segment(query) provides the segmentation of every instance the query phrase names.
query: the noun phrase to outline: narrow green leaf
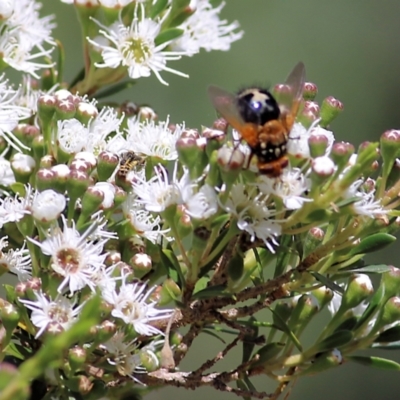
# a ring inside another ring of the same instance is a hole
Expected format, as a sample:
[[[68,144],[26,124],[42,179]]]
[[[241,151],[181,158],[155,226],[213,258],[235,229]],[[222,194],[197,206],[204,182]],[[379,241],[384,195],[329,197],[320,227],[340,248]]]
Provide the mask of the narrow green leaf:
[[[387,343],[400,341],[400,326],[395,326],[393,327],[388,329],[380,334],[375,340],[376,343]]]
[[[156,17],[162,12],[166,9],[169,1],[167,0],[158,0],[153,6],[150,12],[150,19],[154,20],[155,16]]]
[[[155,45],[157,46],[163,44],[163,43],[171,41],[179,37],[183,34],[183,30],[178,28],[171,28],[162,32],[156,37],[155,41]]]
[[[95,94],[96,99],[98,99],[108,97],[113,95],[119,93],[124,90],[129,89],[135,85],[137,81],[133,80],[128,81],[120,82],[107,88],[107,89]]]
[[[243,338],[242,357],[242,363],[247,362],[250,358],[254,349],[255,345],[254,339],[258,337],[258,331],[259,331],[257,326],[254,326],[252,330],[252,334],[247,335]],[[249,322],[253,323],[258,320],[254,317],[253,316],[249,318]]]
[[[319,343],[315,346],[317,352],[319,353],[329,351],[342,346],[348,343],[353,339],[353,335],[351,331],[347,330],[343,330],[341,331],[337,331],[335,332],[330,336],[326,338]]]
[[[259,359],[254,361],[253,366],[257,366],[262,365],[267,363],[276,357],[282,350],[285,346],[285,343],[275,342],[271,342],[273,343],[269,343],[258,350],[256,354],[260,358],[257,358]]]
[[[395,241],[396,237],[387,233],[383,233],[379,233],[373,234],[361,240],[361,242],[354,248],[353,248],[349,254],[350,257],[359,254],[364,254],[374,252],[382,249],[386,247]]]
[[[203,329],[202,332],[216,338],[223,343],[226,344],[225,340],[213,331],[207,329]]]
[[[174,275],[172,271],[176,271],[178,273],[179,281],[180,282],[177,282],[181,288],[183,288],[185,284],[185,279],[182,272],[178,259],[177,259],[175,254],[172,250],[163,248],[165,249],[160,249],[160,253],[161,259],[165,267],[169,270],[171,278],[173,278],[173,274]]]
[[[372,317],[381,306],[381,302],[384,297],[384,293],[383,286],[380,286],[379,288],[374,294],[370,300],[367,308],[363,313],[359,319],[354,329],[357,329],[372,318]]]
[[[338,332],[344,330],[352,331],[356,325],[358,320],[358,318],[354,316],[348,318],[338,326],[335,330],[335,332]]]
[[[192,299],[194,300],[211,298],[217,296],[231,297],[233,295],[232,294],[224,292],[226,290],[226,286],[224,285],[216,285],[214,286],[208,287],[198,292],[193,294]]]
[[[236,385],[238,389],[245,391],[248,391],[248,388],[244,381],[245,380],[240,379],[236,381]],[[244,399],[242,400],[251,400],[251,397],[247,396],[240,396]]]
[[[378,264],[376,265],[369,265],[358,268],[348,269],[343,270],[343,273],[344,272],[349,273],[375,273],[380,274],[391,271],[391,267],[385,264]],[[340,273],[341,271],[337,271]]]
[[[302,345],[296,336],[290,329],[286,323],[280,316],[278,313],[277,313],[272,309],[270,309],[274,316],[274,323],[276,326],[276,328],[280,330],[286,334],[293,343],[297,349],[301,352],[303,351]]]
[[[399,371],[400,369],[400,364],[392,360],[382,358],[378,357],[366,356],[347,356],[346,359],[356,362],[363,365],[370,366],[371,366],[382,369]]]
[[[336,284],[336,283],[325,276],[314,271],[310,271],[311,274],[320,282],[335,292],[342,294],[344,294],[344,289],[340,286]]]

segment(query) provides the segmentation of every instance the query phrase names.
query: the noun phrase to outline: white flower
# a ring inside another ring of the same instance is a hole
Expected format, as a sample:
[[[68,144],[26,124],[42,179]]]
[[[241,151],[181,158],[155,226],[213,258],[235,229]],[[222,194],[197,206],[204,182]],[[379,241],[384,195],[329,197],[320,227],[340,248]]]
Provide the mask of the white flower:
[[[125,342],[125,334],[121,331],[117,331],[113,337],[100,346],[108,352],[109,356],[107,360],[110,364],[115,366],[119,373],[123,376],[128,376],[140,384],[141,382],[132,375],[134,374],[148,372],[140,365],[142,364],[140,354],[142,350],[139,346],[136,340]]]
[[[14,174],[11,168],[11,165],[9,161],[2,157],[0,157],[0,185],[3,186],[8,186],[16,181],[15,180]]]
[[[185,51],[190,55],[198,53],[202,47],[207,51],[218,50],[226,51],[230,49],[231,43],[240,39],[243,35],[242,31],[235,32],[239,26],[236,21],[228,25],[226,20],[220,20],[219,15],[222,9],[226,5],[223,1],[218,7],[213,8],[208,0],[192,0],[189,6],[194,12],[178,27],[184,31],[183,35],[171,43],[171,47],[176,50]]]
[[[99,114],[92,118],[86,126],[76,119],[73,118],[57,122],[57,136],[61,149],[70,154],[86,151],[91,153],[97,156],[102,151],[108,147],[106,140],[109,135],[114,132],[117,132],[123,117],[118,117],[117,112],[109,107],[104,107]]]
[[[142,205],[137,202],[137,198],[134,194],[130,193],[122,206],[123,213],[127,223],[129,223],[139,236],[143,237],[155,244],[159,242],[163,235],[164,235],[170,230],[161,230],[160,225],[162,221],[160,215],[154,216],[148,211],[144,209]]]
[[[27,118],[31,116],[31,111],[27,108],[16,105],[17,100],[21,92],[13,90],[8,84],[7,80],[4,80],[4,75],[0,75],[0,134],[9,145],[19,152],[23,149],[30,149],[19,141],[11,131],[18,125],[19,120]]]
[[[11,161],[11,165],[13,169],[17,171],[26,175],[31,173],[35,169],[36,165],[35,159],[31,156],[26,154],[18,153],[16,153],[12,156]]]
[[[111,208],[114,204],[114,199],[116,191],[116,189],[114,185],[108,182],[98,182],[94,185],[94,189],[98,189],[99,190],[103,193],[104,197],[101,206],[105,209]]]
[[[3,55],[3,60],[12,68],[19,71],[31,74],[33,76],[37,79],[41,77],[35,72],[39,69],[49,68],[54,64],[34,62],[34,60],[38,58],[49,57],[53,49],[39,51],[33,54],[32,53],[32,44],[26,40],[26,36],[13,32],[5,32],[0,39],[0,50]]]
[[[357,180],[348,188],[344,196],[346,198],[358,198],[359,200],[353,203],[352,207],[356,214],[361,215],[367,216],[373,218],[387,213],[387,211],[382,207],[380,199],[375,200],[375,190],[368,192],[359,189],[364,182],[361,180]]]
[[[95,285],[93,281],[93,276],[104,264],[106,254],[102,253],[104,244],[107,240],[90,241],[86,239],[96,228],[93,224],[81,235],[75,228],[74,223],[72,223],[72,227],[68,227],[68,221],[62,216],[64,228],[62,233],[59,229],[54,230],[47,239],[42,242],[31,239],[29,240],[39,246],[43,254],[51,256],[50,267],[58,274],[64,278],[58,289],[60,294],[66,285],[72,293],[88,285],[92,291],[95,291]]]
[[[37,194],[34,198],[31,209],[33,217],[40,221],[47,222],[52,221],[57,219],[64,210],[66,206],[66,200],[65,196],[50,189],[41,192]]]
[[[210,185],[204,184],[197,193],[192,193],[191,189],[189,193],[184,194],[183,198],[186,208],[185,212],[193,218],[202,219],[206,219],[210,217],[215,214],[218,210],[218,201],[216,193],[214,189]]]
[[[187,78],[187,75],[166,66],[167,61],[180,59],[187,52],[179,51],[166,51],[165,49],[172,41],[167,41],[159,45],[155,45],[155,40],[159,34],[161,29],[161,23],[145,17],[144,7],[140,7],[141,19],[138,18],[136,8],[134,17],[130,26],[125,26],[121,20],[108,27],[107,27],[94,20],[101,28],[100,33],[111,42],[109,46],[98,41],[86,38],[94,47],[100,49],[103,59],[103,63],[97,63],[96,66],[100,68],[116,68],[120,66],[127,67],[129,76],[133,79],[137,79],[141,77],[149,77],[152,71],[161,83],[168,85],[163,79],[159,72],[164,70]]]
[[[257,186],[261,192],[267,195],[272,194],[279,197],[283,200],[285,207],[290,210],[298,209],[302,207],[303,203],[312,200],[304,197],[304,193],[310,189],[311,183],[309,179],[304,176],[298,168],[291,169],[285,169],[279,179],[271,179],[264,175],[259,175],[257,182]]]
[[[32,322],[39,330],[35,337],[38,338],[45,330],[49,324],[56,324],[61,326],[66,331],[76,320],[84,304],[82,304],[75,308],[75,302],[61,296],[57,296],[55,300],[50,300],[42,293],[35,292],[35,295],[38,301],[34,301],[23,299],[18,300],[32,311],[30,318]]]
[[[126,138],[128,149],[140,154],[159,158],[163,160],[175,160],[179,157],[176,148],[176,141],[180,138],[184,125],[176,125],[173,131],[168,127],[169,121],[158,122],[146,120],[141,122],[135,118],[128,118],[128,126],[126,130],[127,134]]]
[[[16,274],[18,277],[19,281],[25,281],[31,278],[32,274],[32,270],[31,259],[29,251],[25,247],[25,241],[23,246],[19,249],[10,249],[6,252],[3,251],[3,248],[8,247],[7,236],[0,239],[0,264],[3,268],[7,268],[10,272]]]
[[[0,198],[0,229],[6,222],[17,222],[21,220],[26,214],[30,214],[30,208],[32,201],[31,187],[27,187],[26,195],[23,197],[16,194],[15,197],[9,196],[3,199]]]
[[[328,144],[325,155],[328,155],[330,152],[335,139],[333,133],[323,128],[318,125],[319,121],[320,120],[316,120],[307,130],[303,125],[299,123],[295,123],[290,133],[289,138],[287,145],[287,152],[292,155],[299,158],[310,158],[310,154],[308,142],[310,136],[317,135],[321,135],[325,136],[328,140]]]
[[[253,241],[257,238],[263,241],[270,251],[274,253],[274,247],[277,243],[275,238],[281,234],[281,226],[273,218],[273,213],[265,206],[265,202],[260,195],[255,195],[256,191],[256,187],[250,188],[246,188],[244,184],[238,183],[231,188],[227,201],[221,205],[225,210],[234,216],[237,220],[237,227],[250,235],[250,240]]]
[[[158,213],[164,211],[168,206],[176,204],[182,204],[182,191],[176,176],[176,168],[175,168],[171,184],[169,180],[168,174],[165,168],[160,166],[156,170],[156,175],[154,176],[148,181],[138,178],[133,184],[133,191],[138,197],[137,202],[144,205],[144,207],[147,211],[158,212]],[[185,178],[182,178],[181,182],[185,182]]]
[[[45,50],[42,44],[46,43],[54,46],[55,42],[51,35],[51,31],[56,25],[52,22],[53,16],[46,16],[42,18],[39,15],[39,11],[42,5],[36,1],[28,0],[8,0],[8,6],[5,10],[6,14],[2,14],[3,19],[2,34],[0,40],[0,49],[3,60],[13,68],[17,70],[29,73],[39,79],[39,75],[35,74],[38,69],[51,67],[54,64],[33,62],[36,58],[49,57],[52,49]]]
[[[70,118],[72,119],[60,120],[57,121],[57,136],[60,147],[63,151],[69,154],[76,153],[82,150],[87,142],[88,136],[88,130],[81,122],[74,118]]]
[[[163,309],[165,310],[159,310],[155,308],[155,302],[148,302],[148,299],[155,287],[148,290],[146,285],[142,282],[127,283],[125,276],[119,289],[113,290],[103,290],[102,295],[104,300],[113,306],[112,316],[122,319],[127,324],[132,325],[136,332],[140,335],[152,336],[151,335],[163,334],[160,330],[151,325],[152,322],[161,319],[170,318],[172,314],[173,310]]]

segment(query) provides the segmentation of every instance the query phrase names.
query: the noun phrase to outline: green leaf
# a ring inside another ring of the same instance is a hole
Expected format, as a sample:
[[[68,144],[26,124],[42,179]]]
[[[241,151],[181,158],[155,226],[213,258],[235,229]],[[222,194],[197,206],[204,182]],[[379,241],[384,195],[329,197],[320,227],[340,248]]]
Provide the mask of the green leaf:
[[[372,318],[372,317],[381,306],[381,303],[384,297],[384,293],[383,286],[380,286],[379,288],[374,294],[370,300],[369,304],[367,308],[363,313],[359,319],[354,329],[357,329]]]
[[[343,287],[340,286],[336,284],[336,283],[325,276],[314,271],[310,271],[310,275],[311,274],[320,282],[335,292],[342,294],[344,294],[344,290]]]
[[[223,339],[217,334],[213,331],[207,329],[203,329],[202,332],[207,334],[211,336],[216,338],[223,343],[226,344],[225,340]]]
[[[395,326],[393,327],[388,329],[380,334],[375,340],[376,343],[388,343],[393,342],[400,341],[400,326]]]
[[[363,365],[376,367],[382,369],[399,371],[400,369],[400,364],[392,360],[382,358],[378,357],[366,356],[347,356],[346,359],[356,362]]]
[[[377,233],[369,236],[361,240],[361,242],[354,248],[350,251],[349,256],[353,256],[357,254],[364,254],[374,252],[382,249],[386,247],[395,241],[396,237],[392,235],[385,233]]]
[[[14,193],[18,194],[23,197],[26,195],[26,190],[25,185],[20,182],[15,182],[11,184],[10,183],[9,189],[11,189]]]
[[[275,342],[271,342],[273,343],[269,343],[261,348],[257,351],[256,355],[260,356],[259,357],[258,359],[254,361],[253,366],[257,366],[262,365],[267,363],[276,357],[282,350],[285,346],[285,343]]]
[[[338,332],[344,330],[352,331],[356,325],[358,320],[358,318],[354,316],[351,316],[341,323],[335,330],[335,332]]]
[[[230,259],[227,266],[228,274],[229,278],[235,281],[239,280],[242,276],[244,271],[244,262],[243,257],[236,252],[235,252]]]
[[[153,6],[150,12],[150,19],[154,19],[156,17],[162,12],[166,9],[169,1],[167,0],[158,0]]]
[[[338,271],[338,273],[342,272],[361,273],[375,273],[380,274],[391,271],[391,267],[385,264],[378,264],[376,265],[369,265],[358,268],[349,269],[345,269],[340,271]]]
[[[174,278],[174,272],[175,270],[178,274],[179,282],[177,282],[180,287],[183,288],[185,284],[185,279],[182,272],[179,262],[175,254],[172,250],[168,249],[160,249],[160,254],[162,262],[169,272],[169,277]]]
[[[119,93],[124,90],[129,89],[135,85],[137,81],[132,80],[128,81],[120,82],[107,88],[107,89],[95,94],[96,99],[98,99],[108,97],[113,95]]]
[[[171,28],[162,32],[156,37],[155,41],[155,45],[157,46],[163,44],[163,43],[171,41],[179,37],[183,34],[183,30],[178,28]]]
[[[283,235],[280,240],[280,245],[277,252],[277,256],[276,265],[274,273],[274,277],[280,276],[291,262],[294,255],[288,249],[291,249],[293,243],[293,239],[291,235]],[[272,252],[267,252],[270,254]],[[297,258],[297,253],[295,255]]]
[[[255,344],[254,339],[258,337],[258,327],[254,326],[252,330],[252,334],[246,335],[244,336],[242,344],[243,344],[242,351],[242,363],[247,362],[250,358],[255,346]],[[252,315],[249,319],[250,322],[253,323],[258,320],[254,317]]]
[[[293,343],[297,349],[301,352],[303,351],[302,345],[296,336],[290,329],[288,325],[286,323],[281,317],[281,316],[272,309],[270,309],[273,314],[274,318],[274,323],[277,329],[281,330],[282,332],[286,333],[289,338]]]
[[[245,391],[248,391],[248,388],[244,381],[245,380],[240,379],[236,381],[236,385],[238,389]],[[244,399],[242,400],[251,400],[251,397],[249,396],[240,396]]]
[[[225,285],[216,285],[214,286],[208,287],[198,292],[193,294],[192,299],[194,300],[211,298],[217,296],[230,297],[233,295],[229,293],[225,293],[226,287]]]
[[[329,351],[334,349],[343,346],[348,343],[353,339],[353,335],[351,331],[347,330],[343,330],[341,331],[336,331],[330,336],[326,338],[316,345],[315,348],[318,353]]]

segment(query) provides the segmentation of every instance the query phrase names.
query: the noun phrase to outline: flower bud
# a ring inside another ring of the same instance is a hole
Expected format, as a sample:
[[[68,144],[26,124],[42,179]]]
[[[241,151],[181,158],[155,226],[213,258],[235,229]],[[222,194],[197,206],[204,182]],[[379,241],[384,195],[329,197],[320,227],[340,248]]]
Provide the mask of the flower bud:
[[[93,214],[98,211],[101,205],[104,200],[104,194],[101,189],[94,186],[89,186],[82,197],[82,203],[81,212],[77,224],[78,227],[81,226],[90,219]]]
[[[353,155],[355,150],[353,145],[349,143],[345,142],[335,142],[332,147],[330,154],[330,157],[341,172],[345,167],[346,167],[349,161],[351,156]]]
[[[61,214],[64,210],[66,206],[66,199],[64,195],[56,192],[53,190],[49,189],[41,192],[37,194],[33,201],[31,209],[32,211],[32,216],[38,221],[43,223],[47,223],[58,219]]]
[[[173,301],[180,298],[181,294],[181,290],[177,284],[172,279],[168,278],[163,282],[160,293],[160,297],[157,303],[160,307],[161,306],[168,304]]]
[[[55,111],[56,99],[53,95],[47,94],[43,94],[45,95],[40,96],[37,103],[38,108],[38,112],[39,124],[42,128],[46,129],[50,124],[53,117]]]
[[[103,151],[98,155],[97,162],[97,169],[98,177],[99,181],[105,181],[109,179],[117,167],[119,163],[118,156],[114,153],[107,151]]]
[[[32,142],[34,138],[40,134],[40,130],[35,126],[26,124],[25,123],[16,125],[18,126],[12,130],[13,134],[24,144],[29,147],[30,147]]]
[[[153,351],[145,347],[140,351],[140,359],[141,363],[145,369],[149,372],[151,372],[156,370],[160,368],[160,364],[159,360]]]
[[[91,119],[95,118],[98,114],[98,110],[97,109],[93,104],[82,101],[81,101],[77,104],[76,108],[76,112],[74,116],[77,120],[81,122],[82,124],[87,125]]]
[[[189,170],[193,169],[195,165],[198,161],[198,159],[202,157],[203,150],[198,147],[197,144],[196,138],[192,137],[181,137],[176,141],[176,149],[178,153],[180,161],[189,168]]]
[[[45,142],[44,137],[43,135],[37,135],[33,140],[31,146],[34,158],[37,160],[42,158],[42,157],[46,155],[46,146]]]
[[[103,343],[112,338],[116,332],[117,331],[117,327],[115,323],[111,321],[107,320],[104,320],[101,324],[97,326],[96,332],[94,336],[97,343]]]
[[[152,268],[152,261],[148,254],[142,253],[138,253],[131,257],[129,264],[133,267],[135,274],[135,276],[140,277],[151,270]]]
[[[308,255],[316,249],[321,243],[325,235],[325,233],[321,228],[317,227],[312,227],[309,231],[306,236],[303,245],[303,249],[304,257],[308,256]]]
[[[74,170],[71,170],[69,177],[66,184],[67,190],[70,197],[70,201],[74,201],[83,195],[91,183],[91,179],[86,173]]]
[[[291,315],[290,316],[288,323],[289,328],[297,335],[306,327],[314,315],[319,311],[319,307],[317,299],[313,295],[305,294],[299,297]]]
[[[322,286],[312,291],[312,293],[318,301],[319,305],[320,310],[321,309],[331,301],[333,297],[333,291],[329,288],[325,286]]]
[[[3,324],[7,332],[11,333],[16,327],[19,321],[20,317],[20,315],[18,311],[15,306],[8,302],[2,299],[2,303],[0,307],[0,317]]]
[[[394,296],[387,301],[382,308],[377,319],[373,329],[374,331],[378,331],[382,329],[385,325],[390,325],[400,320],[400,297]],[[398,340],[400,340],[400,336],[399,338]]]
[[[65,164],[57,164],[50,168],[50,171],[55,174],[54,175],[53,184],[52,188],[58,192],[61,193],[65,193],[66,187],[66,183],[70,174],[70,168]]]
[[[311,135],[308,140],[309,150],[310,148],[310,154],[312,158],[321,157],[319,156],[324,156],[328,147],[329,141],[328,143],[328,139],[325,135],[321,135],[315,134],[317,135]]]
[[[68,350],[68,360],[71,367],[73,371],[75,371],[79,369],[85,362],[87,357],[87,353],[85,349],[79,346],[76,346]]]
[[[384,291],[384,296],[386,300],[392,297],[397,296],[400,294],[400,269],[393,266],[392,265],[390,271],[386,272],[385,271],[382,275],[381,285],[383,285]]]
[[[36,189],[40,191],[43,191],[48,189],[50,190],[54,185],[56,172],[46,169],[42,168],[37,171],[36,176]]]
[[[348,284],[345,292],[342,298],[341,308],[343,308],[343,310],[347,310],[356,307],[373,293],[373,288],[372,283],[370,279],[367,275],[363,274],[354,274],[351,278]]]
[[[312,170],[311,177],[313,186],[317,185],[318,186],[325,181],[335,173],[336,167],[332,160],[326,156],[322,156],[316,158],[312,160],[312,165],[311,163]]]
[[[382,176],[386,178],[389,174],[397,157],[400,155],[400,130],[388,130],[381,135],[380,142],[380,152],[382,156],[383,160],[383,169]]]
[[[329,125],[343,110],[343,104],[338,100],[331,96],[329,96],[323,100],[321,107],[320,115],[321,117],[321,123],[320,121],[321,126],[325,127]]]
[[[36,166],[36,163],[34,158],[28,155],[20,153],[15,153],[10,160],[11,164],[10,164],[15,176],[16,180],[21,183],[28,183],[30,177]]]
[[[304,100],[309,101],[310,101],[314,100],[318,92],[318,89],[316,84],[311,82],[305,82],[303,88],[303,96]]]

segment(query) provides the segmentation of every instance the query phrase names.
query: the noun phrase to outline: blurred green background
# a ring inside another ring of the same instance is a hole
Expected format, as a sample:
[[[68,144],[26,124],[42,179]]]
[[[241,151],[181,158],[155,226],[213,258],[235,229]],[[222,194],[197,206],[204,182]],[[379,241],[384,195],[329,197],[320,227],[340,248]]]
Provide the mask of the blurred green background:
[[[307,69],[307,80],[317,83],[319,90],[318,101],[331,94],[344,102],[345,111],[331,126],[337,140],[349,141],[357,145],[365,140],[376,141],[385,130],[400,127],[400,0],[371,1],[351,0],[324,1],[318,0],[227,0],[222,16],[230,21],[238,20],[245,34],[241,41],[234,43],[230,52],[204,52],[193,57],[171,62],[169,66],[189,74],[189,80],[166,73],[161,74],[171,84],[167,87],[160,84],[155,77],[141,79],[133,88],[122,93],[117,99],[150,104],[163,120],[169,114],[172,123],[185,121],[187,126],[196,128],[212,123],[215,113],[206,95],[206,89],[209,84],[216,84],[233,92],[244,85],[259,84],[273,84],[283,81],[294,65],[302,59]],[[370,369],[356,365],[345,364],[339,368],[297,382],[290,395],[290,400],[307,399],[335,400],[339,398],[371,400],[388,400],[400,398],[399,372]],[[43,0],[43,14],[56,14],[58,27],[54,34],[65,46],[67,60],[66,77],[70,81],[82,67],[80,29],[72,6],[63,4],[57,0]],[[203,400],[206,395],[210,399],[228,400],[236,397],[207,388],[189,392],[182,389],[168,388],[151,394],[146,399],[155,400],[174,397],[175,400]],[[221,348],[220,343],[210,336],[196,342],[190,353],[191,363],[182,365],[182,370],[189,370],[203,361],[205,354],[212,358]],[[369,259],[374,262],[385,262],[399,266],[397,245]],[[271,392],[275,386],[266,378],[256,380],[257,389]],[[400,353],[392,351],[373,354],[396,359],[400,363]],[[310,341],[319,328],[316,324],[307,331],[304,340]],[[220,365],[229,368],[236,365],[228,359]],[[319,324],[326,322],[319,318]]]

